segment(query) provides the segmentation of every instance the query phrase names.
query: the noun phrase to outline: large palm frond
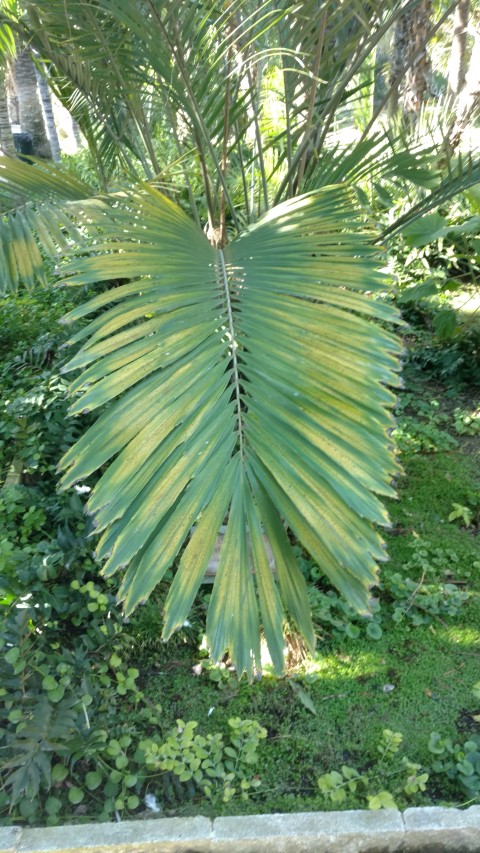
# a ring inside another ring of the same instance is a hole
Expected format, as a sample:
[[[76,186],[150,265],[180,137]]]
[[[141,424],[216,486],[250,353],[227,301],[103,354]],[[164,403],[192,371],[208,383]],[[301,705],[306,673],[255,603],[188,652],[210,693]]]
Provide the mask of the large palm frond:
[[[347,183],[358,176],[403,168],[409,180],[425,180],[424,161],[390,157],[387,140],[369,140],[319,160],[338,112],[351,102],[355,73],[395,17],[415,2],[338,3],[240,0],[233,3],[145,0],[26,0],[31,39],[70,84],[70,94],[93,111],[92,138],[102,152],[108,137],[134,175],[139,162],[147,178],[158,173],[155,116],[162,112],[178,151],[178,163],[195,160],[205,191],[200,207],[190,186],[190,207],[197,224],[151,185],[96,201],[87,189],[76,187],[48,196],[39,165],[13,164],[11,192],[2,223],[23,222],[46,247],[52,224],[53,249],[77,222],[93,236],[87,257],[84,241],[64,272],[70,285],[91,284],[120,278],[126,283],[102,293],[70,314],[70,320],[95,315],[71,337],[81,348],[68,367],[82,372],[72,383],[72,414],[98,409],[98,420],[62,460],[65,488],[99,470],[101,475],[87,506],[101,535],[97,552],[107,576],[124,573],[119,593],[128,612],[145,600],[170,567],[177,567],[165,607],[165,637],[185,621],[215,546],[218,530],[226,525],[207,623],[208,640],[215,658],[229,650],[241,671],[259,667],[261,624],[276,668],[283,667],[283,619],[288,613],[311,644],[313,640],[305,584],[290,541],[299,540],[331,580],[359,610],[368,610],[369,592],[385,550],[377,528],[389,521],[378,496],[393,494],[391,479],[397,469],[388,437],[399,346],[385,326],[397,320],[393,308],[378,296],[386,286],[375,270],[375,254],[354,213],[355,195],[347,188],[323,186],[327,180]],[[281,55],[287,113],[284,153],[274,163],[281,178],[276,195],[282,201],[308,185],[316,190],[268,210],[272,200],[260,122],[263,64]],[[38,179],[41,187],[28,205],[24,193]],[[206,217],[212,236],[210,244],[198,226]],[[17,265],[16,274],[31,283],[33,273]],[[268,211],[244,234],[241,225]],[[237,163],[244,190],[235,194]],[[226,243],[226,212],[233,241]],[[266,540],[276,565],[272,574]]]
[[[69,283],[79,284],[129,276],[132,281],[98,296],[70,314],[70,321],[107,307],[71,339],[84,344],[65,369],[83,369],[71,388],[77,396],[71,414],[100,409],[99,419],[62,460],[65,488],[110,462],[94,490],[87,507],[101,536],[97,553],[107,576],[126,569],[119,593],[128,613],[148,596],[185,546],[166,604],[165,637],[184,622],[212,554],[218,530],[228,520],[207,621],[208,639],[216,659],[229,649],[240,671],[259,666],[259,613],[275,667],[281,670],[283,604],[311,644],[312,634],[305,584],[289,541],[290,530],[318,562],[324,572],[359,610],[368,610],[369,588],[376,580],[376,562],[385,555],[376,525],[387,524],[387,515],[377,495],[393,495],[390,482],[396,466],[386,434],[390,427],[393,396],[386,386],[396,384],[398,340],[373,320],[395,321],[393,307],[364,293],[384,290],[384,281],[374,270],[372,251],[352,212],[350,192],[332,187],[281,205],[223,250],[214,249],[186,215],[157,191],[149,188],[112,212],[114,228],[92,257],[78,257],[68,265]],[[266,535],[276,563],[276,581],[271,571],[262,536]]]

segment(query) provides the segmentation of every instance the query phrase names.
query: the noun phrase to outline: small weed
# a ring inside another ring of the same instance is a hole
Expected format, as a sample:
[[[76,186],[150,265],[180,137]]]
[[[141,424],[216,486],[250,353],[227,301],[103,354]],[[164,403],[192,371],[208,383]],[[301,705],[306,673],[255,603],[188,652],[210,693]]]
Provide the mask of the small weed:
[[[454,411],[454,427],[457,434],[471,436],[480,435],[480,409],[469,410],[456,407]]]
[[[465,527],[468,528],[472,523],[474,515],[473,511],[469,507],[456,503],[452,503],[452,512],[449,513],[448,520],[449,522],[456,521],[462,521]]]

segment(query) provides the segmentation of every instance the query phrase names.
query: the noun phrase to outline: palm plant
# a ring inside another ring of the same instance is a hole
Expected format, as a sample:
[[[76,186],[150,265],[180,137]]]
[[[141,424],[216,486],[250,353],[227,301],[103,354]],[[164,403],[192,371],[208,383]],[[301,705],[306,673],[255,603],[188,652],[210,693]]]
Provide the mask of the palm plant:
[[[165,3],[158,0],[25,0],[26,15],[10,24],[33,42],[61,96],[70,103],[99,162],[101,189],[106,190],[121,166],[125,179],[101,194],[51,166],[1,161],[6,203],[0,229],[4,277],[13,289],[21,279],[28,287],[43,274],[40,248],[69,256],[62,267],[64,283],[74,286],[116,281],[67,317],[70,322],[93,315],[70,339],[79,348],[65,369],[82,371],[72,383],[72,415],[98,409],[98,419],[62,460],[64,489],[102,470],[87,507],[101,536],[96,551],[106,577],[124,571],[119,593],[128,613],[145,600],[176,560],[177,569],[165,604],[165,638],[184,622],[204,575],[221,525],[227,525],[207,619],[207,637],[215,659],[228,649],[240,672],[260,668],[260,624],[277,671],[283,669],[283,623],[287,612],[311,646],[314,640],[304,580],[294,555],[293,538],[298,539],[355,608],[368,612],[369,591],[385,553],[378,527],[389,522],[379,496],[393,494],[391,480],[398,468],[389,439],[400,346],[389,329],[399,318],[383,295],[387,284],[378,271],[377,234],[366,224],[350,181],[363,172],[366,156],[377,170],[395,168],[384,140],[368,139],[346,151],[330,146],[331,136],[359,93],[355,74],[397,17],[416,2],[293,2],[289,0]],[[266,133],[265,80],[274,69],[282,76],[281,124]],[[414,155],[407,164],[402,165],[411,178],[419,167]],[[275,560],[276,578],[270,567],[266,539]],[[440,197],[436,191],[421,202],[424,208]]]

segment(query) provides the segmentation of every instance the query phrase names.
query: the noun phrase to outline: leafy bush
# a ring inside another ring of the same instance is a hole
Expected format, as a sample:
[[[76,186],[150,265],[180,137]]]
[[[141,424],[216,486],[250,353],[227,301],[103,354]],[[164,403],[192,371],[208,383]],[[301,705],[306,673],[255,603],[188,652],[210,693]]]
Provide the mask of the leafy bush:
[[[225,804],[238,792],[243,799],[247,799],[249,790],[260,785],[259,776],[252,776],[252,766],[258,761],[257,749],[261,740],[267,736],[267,731],[254,720],[243,720],[233,718],[228,721],[230,728],[229,741],[226,745],[223,736],[219,733],[205,737],[194,733],[198,723],[193,721],[186,723],[180,720],[165,742],[159,746],[153,742],[145,742],[141,745],[145,752],[145,760],[148,769],[159,769],[177,778],[178,782],[187,786],[187,791],[193,796],[197,787],[208,798],[220,797]]]
[[[480,434],[480,409],[466,409],[458,407],[454,409],[454,427],[456,432],[460,435],[474,436]]]
[[[7,297],[0,301],[0,353],[3,357],[0,364],[0,485],[6,481],[35,484],[45,491],[48,481],[55,482],[59,459],[89,422],[84,416],[76,421],[67,420],[67,387],[60,371],[66,357],[62,348],[67,338],[66,329],[57,322],[67,309],[73,307],[82,295],[65,291],[39,290],[33,296]]]
[[[446,207],[428,214],[406,226],[391,246],[394,261],[393,268],[398,284],[397,301],[405,318],[414,326],[407,342],[407,364],[422,369],[429,377],[450,381],[480,384],[480,325],[474,312],[471,317],[452,307],[451,298],[459,293],[463,294],[466,302],[473,296],[478,297],[480,285],[480,218],[475,200],[462,196]]]
[[[55,318],[75,302],[70,295],[39,291],[34,297],[8,298],[0,304],[0,326],[11,350],[1,369],[3,395],[0,413],[0,466],[6,482],[0,490],[0,614],[2,622],[0,676],[2,699],[0,738],[2,742],[0,812],[4,820],[36,822],[46,815],[48,823],[55,823],[79,805],[108,746],[106,734],[132,737],[129,712],[136,709],[136,724],[143,737],[147,726],[158,725],[158,712],[145,701],[135,681],[139,671],[129,664],[131,643],[123,628],[123,619],[108,583],[99,582],[88,536],[92,529],[82,510],[86,487],[58,496],[55,492],[55,472],[59,454],[73,442],[80,426],[66,420],[65,385],[59,376],[65,332]],[[126,785],[122,774],[115,797],[106,795],[102,814],[107,820]],[[134,791],[130,793],[124,808],[132,809]],[[14,346],[8,335],[10,324],[17,339]],[[98,812],[98,804],[90,800],[87,807]]]
[[[437,732],[432,732],[428,746],[430,751],[436,758],[432,765],[433,773],[445,776],[462,789],[469,798],[475,800],[480,797],[480,735],[472,735],[462,743],[455,742],[450,738],[444,738]]]
[[[323,797],[338,805],[343,805],[349,797],[366,802],[369,809],[398,808],[398,804],[404,805],[412,798],[425,791],[429,777],[420,764],[413,762],[405,755],[400,758],[398,754],[403,740],[402,734],[385,728],[377,746],[378,755],[371,761],[367,771],[361,772],[347,765],[343,765],[339,771],[334,770],[324,774],[318,778],[318,786]]]
[[[438,380],[451,385],[463,385],[468,386],[480,384],[480,323],[471,323],[461,327],[453,337],[440,339],[432,335],[432,326],[436,311],[430,307],[420,311],[415,307],[414,315],[417,326],[409,341],[405,366],[407,375],[412,369],[417,373],[421,373],[425,379]],[[409,318],[410,312],[402,311]]]
[[[457,440],[446,430],[450,423],[450,418],[448,414],[441,410],[439,402],[434,399],[426,400],[411,393],[400,394],[395,410],[396,420],[396,426],[392,433],[400,451],[405,454],[410,454],[422,452],[438,452],[452,449],[457,446]]]
[[[63,342],[67,336],[65,331],[57,322],[80,296],[84,297],[84,291],[76,295],[65,289],[56,289],[52,287],[47,289],[37,289],[34,294],[27,294],[23,293],[15,296],[5,296],[0,302],[0,357],[2,361],[6,358],[10,361],[28,349],[39,346],[39,341],[54,340]],[[4,381],[9,384],[9,377],[8,372],[4,371]],[[15,382],[15,371],[11,379]]]
[[[472,204],[463,196],[446,207],[427,214],[415,221],[406,225],[402,230],[402,239],[398,239],[393,248],[398,264],[396,270],[399,276],[400,301],[407,304],[413,302],[425,300],[456,292],[466,286],[480,286],[480,217],[477,212],[472,210]],[[438,335],[442,337],[441,328]]]
[[[302,559],[303,570],[310,583],[308,591],[314,625],[323,638],[329,635],[334,637],[356,639],[363,635],[375,641],[381,638],[386,627],[392,623],[407,622],[412,626],[428,625],[437,617],[456,617],[470,596],[469,592],[461,589],[454,583],[439,580],[445,569],[456,565],[460,559],[454,550],[435,547],[427,540],[416,539],[410,544],[412,557],[404,563],[402,572],[383,572],[378,585],[378,598],[371,600],[371,614],[367,617],[360,615],[334,591],[325,587],[319,569],[308,560]],[[474,568],[480,565],[475,562]]]

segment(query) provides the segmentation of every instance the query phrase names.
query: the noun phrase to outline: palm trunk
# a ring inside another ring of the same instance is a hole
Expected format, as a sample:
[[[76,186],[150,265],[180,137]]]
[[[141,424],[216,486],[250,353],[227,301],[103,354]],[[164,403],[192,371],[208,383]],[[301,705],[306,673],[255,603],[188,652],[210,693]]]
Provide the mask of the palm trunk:
[[[391,84],[398,78],[399,84],[390,105],[390,115],[393,115],[400,106],[405,119],[411,124],[415,124],[423,104],[430,91],[431,63],[426,47],[417,55],[420,47],[427,39],[431,24],[432,0],[422,0],[418,5],[399,18],[395,28],[391,74]],[[408,70],[404,76],[401,72],[406,66]]]
[[[373,106],[376,110],[386,97],[388,87],[386,69],[389,65],[390,53],[390,37],[388,31],[378,43],[375,52],[374,81]]]
[[[52,150],[46,132],[42,109],[39,97],[34,63],[30,51],[25,49],[20,49],[14,63],[14,76],[18,99],[21,130],[32,135],[33,155],[47,159],[52,159]]]
[[[51,95],[49,86],[45,76],[35,66],[36,78],[44,116],[46,128],[51,149],[53,162],[58,163],[61,161],[61,152],[53,111]]]
[[[3,70],[0,73],[0,144],[3,154],[10,156],[16,156],[16,152],[14,144],[13,136],[9,119],[8,106],[5,83],[5,74]]]
[[[475,40],[472,49],[468,71],[466,77],[465,84],[458,97],[456,115],[448,134],[448,140],[451,150],[455,150],[459,146],[462,137],[466,129],[473,119],[480,107],[480,27],[475,30]]]
[[[85,141],[82,135],[82,132],[78,123],[76,119],[71,115],[71,123],[72,133],[76,143],[78,149],[84,148]]]
[[[458,97],[465,84],[467,63],[466,60],[466,55],[469,15],[470,11],[470,0],[460,0],[454,12],[453,33],[450,57],[448,69],[448,94],[452,100]]]

